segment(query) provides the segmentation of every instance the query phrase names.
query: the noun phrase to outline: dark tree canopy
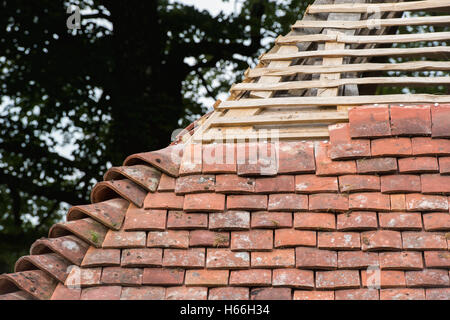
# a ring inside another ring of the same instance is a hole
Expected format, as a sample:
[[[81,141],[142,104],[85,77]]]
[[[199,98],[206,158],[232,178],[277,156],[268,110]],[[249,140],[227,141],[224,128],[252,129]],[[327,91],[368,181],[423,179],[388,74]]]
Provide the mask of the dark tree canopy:
[[[12,271],[13,262],[21,255],[26,254],[31,243],[38,237],[45,236],[50,225],[61,219],[68,206],[87,203],[90,189],[109,165],[119,165],[129,154],[157,149],[168,145],[173,130],[190,122],[207,109],[199,101],[205,96],[215,98],[237,80],[229,77],[247,68],[271,43],[262,40],[287,33],[290,24],[299,18],[310,1],[300,0],[245,0],[239,12],[215,15],[176,2],[171,5],[168,0],[107,1],[103,0],[70,1],[48,0],[35,1],[19,0],[0,0],[0,88],[4,105],[0,109],[0,272]],[[70,14],[66,13],[68,4],[82,8],[81,29],[76,32],[67,29],[66,22]]]

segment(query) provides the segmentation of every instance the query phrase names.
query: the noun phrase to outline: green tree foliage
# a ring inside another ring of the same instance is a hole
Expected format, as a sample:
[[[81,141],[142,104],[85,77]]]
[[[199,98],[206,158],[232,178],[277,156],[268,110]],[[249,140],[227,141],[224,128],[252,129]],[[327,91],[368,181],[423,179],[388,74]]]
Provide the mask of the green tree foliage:
[[[127,155],[161,148],[169,143],[172,130],[186,124],[205,111],[205,106],[200,102],[205,96],[216,98],[219,93],[226,92],[238,71],[244,70],[265,50],[271,46],[276,35],[288,33],[290,24],[300,17],[310,0],[242,0],[242,8],[231,14],[220,13],[216,16],[179,3],[166,0],[137,0],[117,1],[95,0],[39,0],[0,0],[0,89],[3,104],[0,108],[0,272],[12,271],[13,262],[21,255],[26,254],[31,243],[39,237],[45,236],[49,226],[59,220],[70,205],[87,203],[90,189],[109,165],[120,165]],[[66,29],[66,21],[69,16],[65,11],[70,4],[82,8],[81,29],[76,31]],[[272,43],[262,40],[272,37]]]

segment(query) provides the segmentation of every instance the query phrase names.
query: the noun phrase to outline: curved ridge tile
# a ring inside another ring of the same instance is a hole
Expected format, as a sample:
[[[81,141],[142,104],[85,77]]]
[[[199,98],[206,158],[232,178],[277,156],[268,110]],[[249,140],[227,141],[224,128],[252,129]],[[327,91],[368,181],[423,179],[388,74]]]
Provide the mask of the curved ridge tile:
[[[48,253],[50,254],[34,255],[24,256],[18,259],[15,265],[15,272],[19,272],[32,270],[39,269],[45,272],[54,278],[59,281],[64,282],[68,275],[68,269],[71,263],[57,254],[55,253]]]
[[[41,300],[45,300],[50,299],[56,286],[58,282],[47,274],[46,272],[39,270],[32,270],[30,271],[26,271],[15,273],[9,274],[5,274],[0,276],[0,292],[2,292],[4,288],[11,288],[13,285],[31,295],[36,298]]]
[[[163,149],[156,151],[135,154],[127,157],[123,164],[124,166],[128,166],[138,164],[144,162],[149,164],[169,175],[174,177],[178,177],[180,166],[184,145],[180,144],[178,145],[172,145]]]
[[[31,255],[37,255],[54,252],[60,255],[75,265],[80,266],[83,259],[89,247],[89,245],[80,239],[74,236],[70,235],[66,236],[57,238],[43,238],[35,241],[31,247],[30,251]]]
[[[96,184],[91,192],[91,202],[96,203],[115,198],[119,195],[121,197],[131,202],[137,206],[142,207],[147,192],[135,183],[128,179],[122,179],[124,180],[104,181]]]
[[[86,205],[76,206],[70,208],[67,214],[67,221],[71,221],[81,219],[87,216],[101,223],[111,229],[118,230],[120,229],[123,223],[129,204],[127,200],[120,198],[117,198],[93,204]]]
[[[62,223],[58,223],[54,225],[50,228],[49,234],[49,238],[56,238],[68,235],[72,233],[86,242],[96,247],[101,247],[108,229],[101,224],[90,218],[85,218],[78,220],[70,221]]]
[[[147,190],[151,192],[155,192],[158,186],[161,176],[161,172],[154,168],[146,165],[133,165],[135,166],[130,166],[114,167],[110,168],[104,175],[104,180],[116,180],[125,178],[129,179]]]
[[[20,291],[17,291],[1,295],[0,296],[0,301],[13,300],[35,300],[35,298],[26,292],[24,291],[18,290]]]

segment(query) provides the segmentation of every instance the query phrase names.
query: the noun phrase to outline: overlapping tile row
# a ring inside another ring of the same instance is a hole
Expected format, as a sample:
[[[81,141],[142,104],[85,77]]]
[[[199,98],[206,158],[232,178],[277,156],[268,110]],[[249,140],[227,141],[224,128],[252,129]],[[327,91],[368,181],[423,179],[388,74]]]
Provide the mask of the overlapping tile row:
[[[163,150],[129,156],[123,167],[110,169],[92,192],[92,204],[71,208],[66,221],[51,228],[48,239],[39,239],[31,249],[31,255],[18,260],[15,274],[1,276],[0,281],[0,298],[11,299],[39,298],[44,299],[334,299],[450,299],[450,237],[450,106],[376,106],[351,109],[349,123],[330,126],[330,141],[307,141],[194,145],[173,145]]]

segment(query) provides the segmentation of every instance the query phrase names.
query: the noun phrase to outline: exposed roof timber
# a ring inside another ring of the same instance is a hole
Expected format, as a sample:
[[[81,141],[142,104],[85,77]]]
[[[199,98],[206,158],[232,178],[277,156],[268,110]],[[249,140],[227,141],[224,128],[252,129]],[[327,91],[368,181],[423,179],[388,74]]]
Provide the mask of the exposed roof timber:
[[[334,57],[349,56],[356,57],[367,56],[371,57],[378,56],[398,56],[427,55],[446,54],[450,53],[450,47],[444,46],[436,46],[434,47],[404,48],[387,48],[365,49],[354,49],[328,50],[306,51],[298,52],[291,54],[266,54],[261,57],[261,61],[272,61],[276,60],[281,61],[286,60],[290,60],[298,58],[315,57]]]
[[[297,21],[292,27],[293,29],[304,28],[327,28],[350,29],[356,29],[381,27],[396,26],[404,26],[427,25],[441,25],[450,26],[450,16],[427,16],[425,17],[395,18],[389,19],[373,19],[357,21],[322,21],[319,25],[319,23],[302,20]]]
[[[448,0],[429,0],[425,1],[417,1],[394,3],[348,3],[342,4],[320,5],[312,5],[308,7],[307,12],[311,14],[322,13],[360,13],[392,11],[394,12],[405,11],[410,11],[427,10],[449,8],[450,4]]]
[[[392,95],[380,95],[358,96],[317,97],[290,97],[280,98],[258,99],[243,99],[236,101],[223,101],[218,107],[218,109],[240,109],[260,107],[261,108],[286,107],[315,106],[357,105],[372,104],[384,104],[395,103],[399,104],[418,103],[450,103],[450,95],[415,94],[396,94]]]
[[[450,70],[450,62],[438,61],[412,61],[414,62],[394,63],[372,63],[350,64],[338,66],[326,66],[314,65],[290,66],[287,68],[261,68],[251,69],[247,71],[246,76],[251,78],[263,75],[285,76],[297,74],[327,73],[344,72],[359,72],[382,71],[429,71]]]
[[[427,41],[427,42],[434,41],[441,41],[450,40],[450,32],[429,32],[431,33],[411,34],[381,35],[365,36],[351,36],[343,34],[335,35],[324,34],[304,35],[281,36],[276,39],[276,44],[285,45],[306,42],[319,42],[332,41],[343,42],[349,44],[381,43],[405,43]]]

